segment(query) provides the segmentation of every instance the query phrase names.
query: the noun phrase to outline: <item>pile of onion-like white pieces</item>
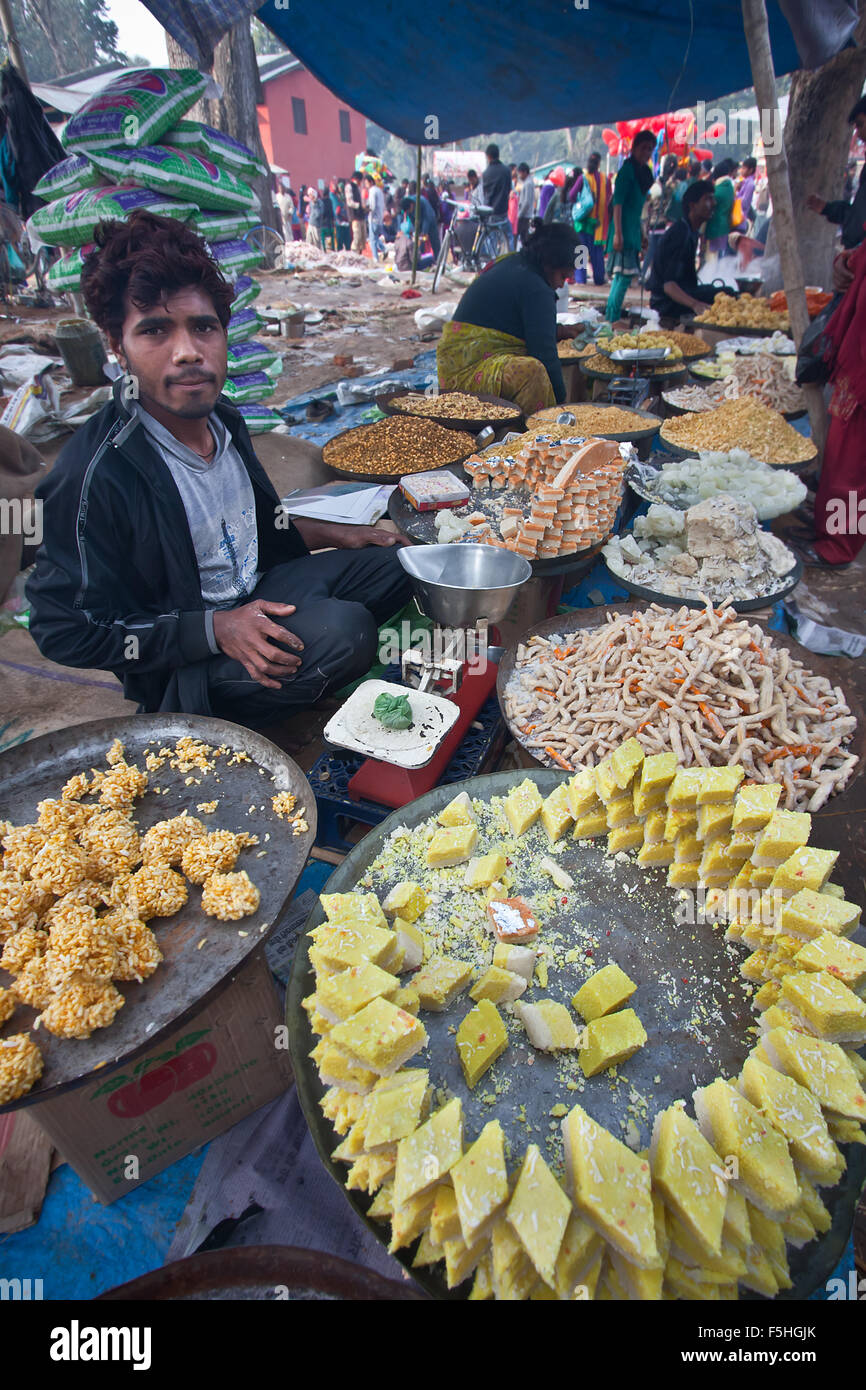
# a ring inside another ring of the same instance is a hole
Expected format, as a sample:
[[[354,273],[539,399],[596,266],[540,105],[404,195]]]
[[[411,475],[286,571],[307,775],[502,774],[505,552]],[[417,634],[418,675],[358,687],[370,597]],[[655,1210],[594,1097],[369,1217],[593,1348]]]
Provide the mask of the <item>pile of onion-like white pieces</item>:
[[[697,457],[668,462],[652,481],[652,488],[661,500],[678,508],[686,509],[720,493],[726,493],[751,503],[762,522],[797,508],[804,500],[808,492],[805,485],[793,472],[754,460],[743,449],[730,452],[703,452]]]

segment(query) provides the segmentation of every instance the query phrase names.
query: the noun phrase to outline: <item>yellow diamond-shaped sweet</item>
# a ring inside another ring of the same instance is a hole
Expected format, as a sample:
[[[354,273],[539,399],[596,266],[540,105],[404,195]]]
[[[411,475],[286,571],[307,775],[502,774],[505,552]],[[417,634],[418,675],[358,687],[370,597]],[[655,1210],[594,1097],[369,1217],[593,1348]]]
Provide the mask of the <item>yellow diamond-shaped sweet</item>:
[[[719,1079],[694,1092],[694,1105],[701,1130],[716,1152],[726,1159],[736,1157],[739,1173],[738,1182],[744,1195],[781,1218],[794,1209],[799,1200],[799,1190],[786,1139],[730,1083]]]
[[[403,1205],[418,1194],[429,1192],[451,1170],[462,1154],[463,1123],[461,1101],[456,1097],[434,1114],[428,1121],[399,1143],[394,1181],[395,1207]]]
[[[527,1149],[514,1192],[506,1213],[506,1218],[515,1232],[538,1273],[548,1286],[555,1288],[556,1263],[572,1209],[571,1202],[549,1169],[536,1145],[530,1144]]]
[[[483,997],[469,1012],[461,1022],[456,1035],[456,1046],[467,1085],[472,1089],[482,1076],[506,1049],[508,1041],[507,1031],[495,1004]]]
[[[684,1225],[706,1256],[718,1256],[720,1252],[727,1197],[724,1169],[716,1151],[707,1141],[697,1126],[680,1106],[673,1106],[657,1115],[654,1123],[651,1147],[652,1185],[660,1191],[669,1207]]]
[[[504,1151],[504,1134],[500,1122],[494,1119],[485,1125],[478,1138],[450,1171],[456,1198],[462,1238],[467,1246],[475,1245],[489,1230],[508,1200],[509,1190]]]
[[[743,1065],[739,1085],[748,1099],[787,1138],[794,1161],[814,1178],[821,1179],[833,1175],[838,1168],[841,1156],[831,1138],[819,1104],[810,1092],[796,1081],[750,1054]]]
[[[563,1120],[562,1127],[567,1178],[576,1207],[604,1238],[627,1259],[641,1268],[653,1267],[658,1260],[649,1163],[635,1154],[596,1122],[579,1106],[575,1106]]]

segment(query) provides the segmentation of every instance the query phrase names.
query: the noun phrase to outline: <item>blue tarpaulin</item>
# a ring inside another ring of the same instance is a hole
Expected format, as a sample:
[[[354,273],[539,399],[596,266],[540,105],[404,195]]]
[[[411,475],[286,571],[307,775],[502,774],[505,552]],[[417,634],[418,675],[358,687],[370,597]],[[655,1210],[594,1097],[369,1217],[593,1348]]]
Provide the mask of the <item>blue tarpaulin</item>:
[[[318,0],[269,0],[256,14],[325,86],[379,125],[414,144],[433,144],[462,139],[483,130],[542,130],[654,115],[747,88],[753,84],[739,0],[580,0],[535,0],[529,5],[508,0],[494,7],[489,0],[443,0],[425,9],[394,0],[359,6],[356,0],[330,0],[325,12]],[[775,0],[767,0],[775,70],[781,74],[800,66],[792,33]]]

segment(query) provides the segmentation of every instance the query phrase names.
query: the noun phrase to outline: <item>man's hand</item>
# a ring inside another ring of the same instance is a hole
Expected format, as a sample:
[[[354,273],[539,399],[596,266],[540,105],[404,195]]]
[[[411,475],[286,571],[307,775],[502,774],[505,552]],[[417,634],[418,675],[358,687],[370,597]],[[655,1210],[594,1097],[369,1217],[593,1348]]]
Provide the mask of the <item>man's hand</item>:
[[[812,194],[807,197],[806,204],[807,208],[819,214],[823,212],[826,205],[826,201],[816,194]]]
[[[314,550],[329,548],[356,549],[372,545],[379,546],[406,545],[411,541],[384,527],[341,524],[317,521],[312,519],[296,518],[294,524],[309,549]]]
[[[221,651],[242,664],[252,678],[266,688],[280,689],[280,681],[274,677],[294,675],[300,665],[301,657],[282,650],[283,645],[299,653],[303,651],[303,644],[299,638],[271,620],[268,614],[284,618],[297,611],[293,605],[255,599],[237,608],[214,611],[214,637]]]
[[[832,287],[838,293],[845,292],[850,286],[854,278],[854,274],[849,266],[849,259],[853,250],[858,248],[851,248],[840,253],[834,258],[832,273]]]

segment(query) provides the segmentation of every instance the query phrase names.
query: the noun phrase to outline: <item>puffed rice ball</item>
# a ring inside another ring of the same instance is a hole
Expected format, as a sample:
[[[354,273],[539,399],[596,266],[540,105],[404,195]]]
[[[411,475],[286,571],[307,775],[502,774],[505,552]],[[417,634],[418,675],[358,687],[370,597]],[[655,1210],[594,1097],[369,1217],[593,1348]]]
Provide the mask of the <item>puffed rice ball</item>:
[[[42,955],[47,947],[48,941],[47,933],[31,927],[26,927],[11,935],[6,941],[0,959],[0,967],[14,975],[19,975],[29,960]]]
[[[88,809],[68,800],[46,799],[38,803],[37,826],[49,833],[65,830],[73,834],[84,824],[88,816]]]
[[[51,834],[37,854],[30,867],[30,877],[41,887],[60,895],[64,894],[87,877],[87,857],[85,852],[66,831],[56,831]]]
[[[109,1026],[125,1002],[123,995],[110,983],[103,983],[76,978],[69,981],[56,993],[50,1003],[35,1021],[34,1027],[43,1027],[56,1037],[86,1039],[95,1029]]]
[[[120,873],[130,872],[141,860],[141,842],[137,829],[128,815],[116,810],[107,810],[94,815],[79,832],[78,842],[87,854],[89,876],[105,881],[113,879]]]
[[[29,877],[31,864],[40,850],[48,839],[48,832],[34,825],[28,825],[12,828],[3,838],[4,855],[3,866],[4,870],[13,872],[22,878]]]
[[[224,921],[237,920],[255,912],[260,904],[260,891],[251,881],[245,870],[233,873],[213,873],[205,882],[202,895],[202,908],[205,914]]]
[[[142,860],[145,864],[158,863],[176,867],[180,865],[184,850],[192,841],[207,834],[206,827],[199,819],[184,812],[180,815],[158,822],[147,831],[141,841]]]
[[[44,955],[31,958],[13,983],[12,989],[21,1002],[37,1010],[44,1009],[49,1003],[55,992],[56,985],[49,972]]]
[[[121,763],[106,774],[101,783],[99,794],[99,800],[101,804],[115,808],[130,807],[137,798],[143,795],[147,788],[148,774],[134,765],[128,765]]]
[[[181,860],[182,871],[190,881],[196,884],[202,884],[213,874],[224,873],[232,868],[240,851],[239,837],[232,832],[225,830],[215,830],[195,840],[184,849]]]
[[[18,1002],[14,993],[8,989],[0,987],[0,1026],[4,1025],[12,1015]]]
[[[188,887],[183,877],[173,869],[159,865],[145,865],[133,874],[126,885],[126,896],[115,905],[126,905],[135,910],[140,918],[145,921],[154,917],[169,917],[185,905],[188,899]]]
[[[22,1033],[0,1040],[0,1104],[4,1105],[21,1097],[29,1091],[42,1074],[43,1068],[42,1054],[27,1033]]]
[[[90,784],[86,773],[82,772],[74,775],[65,783],[61,791],[61,799],[68,801],[78,801],[90,791]]]
[[[111,929],[95,916],[93,909],[81,907],[81,914],[89,913],[89,920],[85,919],[78,923],[65,923],[51,928],[45,962],[50,976],[59,983],[74,974],[79,974],[88,980],[105,981],[112,979],[117,966],[118,956],[117,944]]]
[[[50,899],[39,885],[29,880],[24,880],[11,871],[3,870],[0,873],[0,944],[12,934],[27,927],[35,927],[46,903]]]
[[[60,897],[52,897],[42,915],[39,924],[40,928],[47,929],[56,923],[68,920],[72,921],[79,920],[75,909],[82,907],[97,908],[103,905],[108,890],[106,886],[91,878],[87,878]]]
[[[120,907],[105,914],[100,920],[101,924],[111,930],[117,946],[117,962],[113,978],[124,981],[142,980],[153,974],[163,957],[155,936],[151,929],[128,908]]]

